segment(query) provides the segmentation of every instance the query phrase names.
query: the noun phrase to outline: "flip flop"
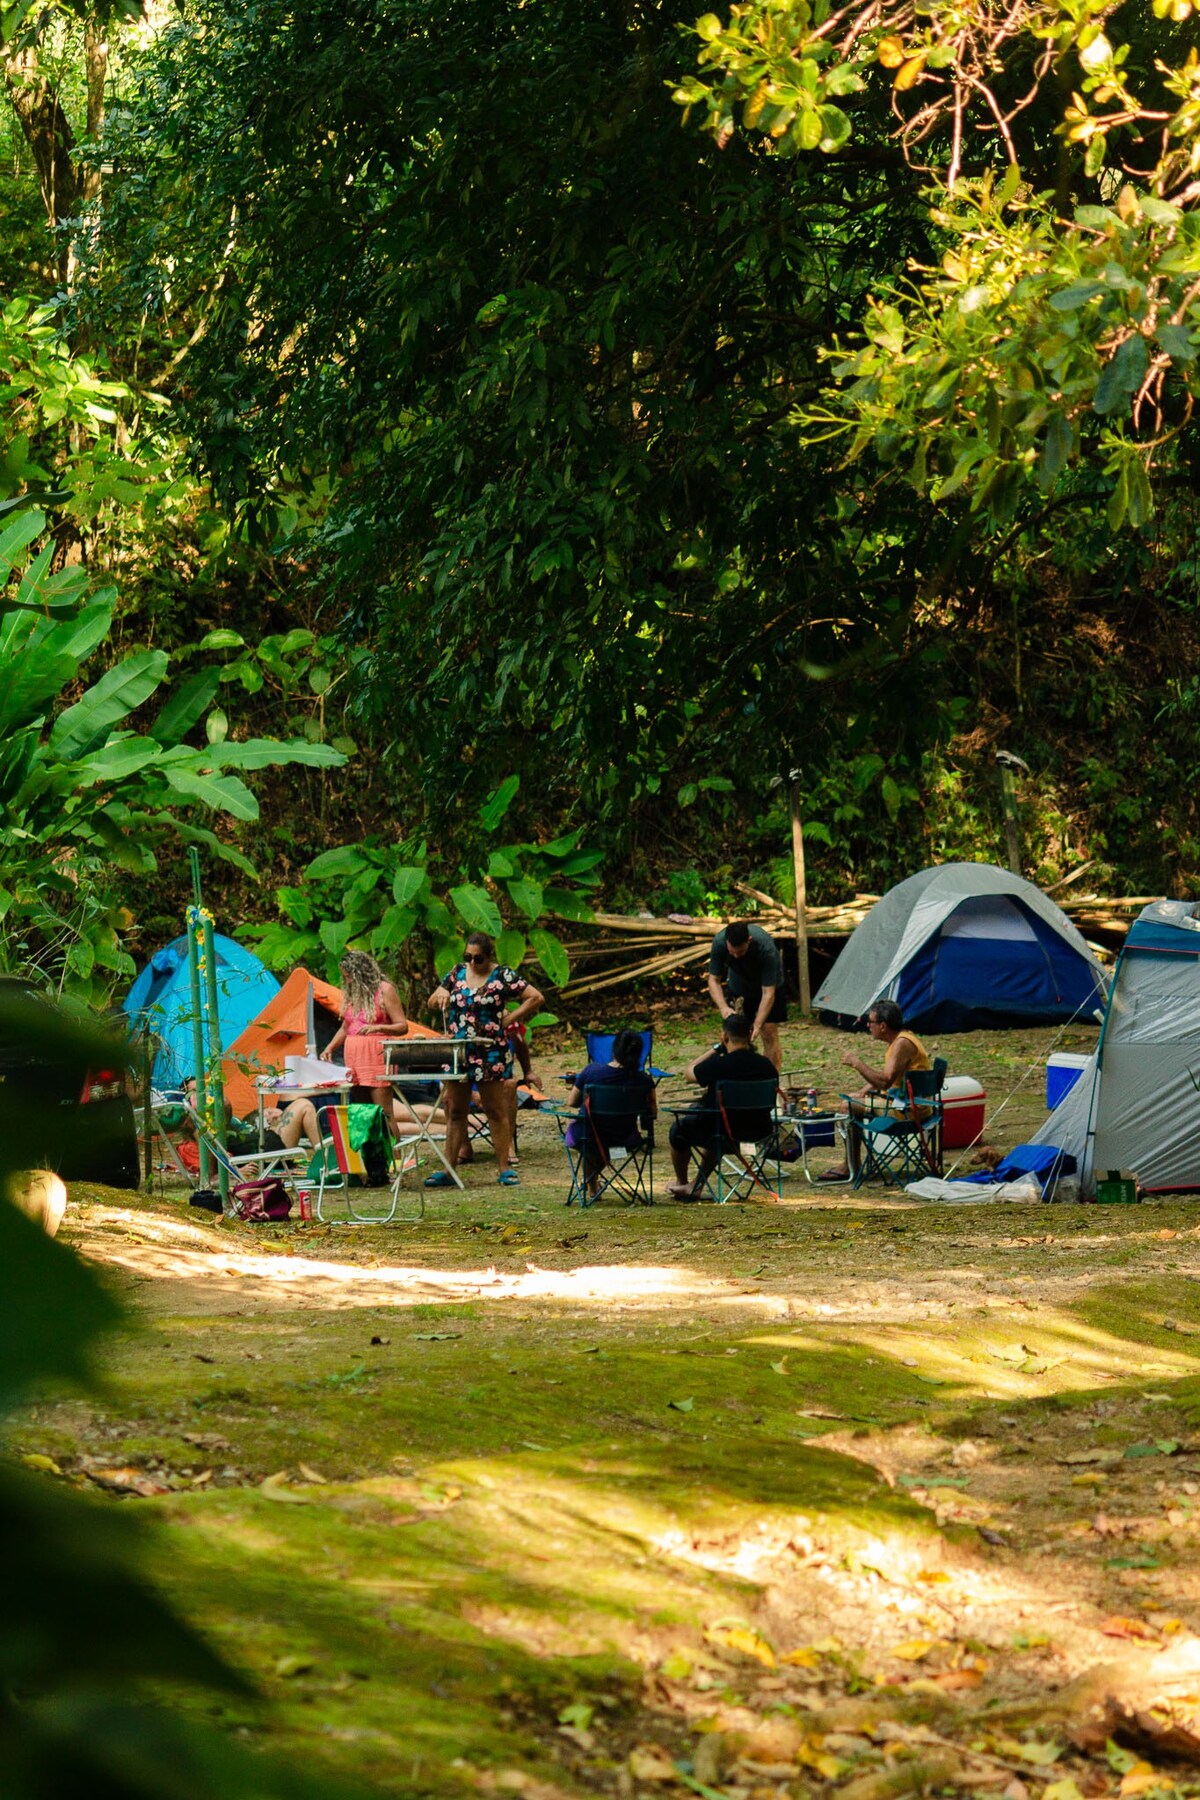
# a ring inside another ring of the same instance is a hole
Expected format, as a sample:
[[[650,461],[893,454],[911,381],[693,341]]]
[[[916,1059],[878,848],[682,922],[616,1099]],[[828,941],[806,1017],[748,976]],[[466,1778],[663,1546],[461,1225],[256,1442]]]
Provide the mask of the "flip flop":
[[[423,1187],[431,1189],[442,1189],[454,1187],[455,1183],[450,1175],[444,1171],[438,1171],[424,1178]]]
[[[506,1168],[497,1175],[497,1184],[509,1187],[520,1184],[520,1176],[511,1168]]]
[[[849,1183],[853,1178],[849,1170],[827,1170],[818,1174],[815,1179],[818,1183],[841,1184]]]

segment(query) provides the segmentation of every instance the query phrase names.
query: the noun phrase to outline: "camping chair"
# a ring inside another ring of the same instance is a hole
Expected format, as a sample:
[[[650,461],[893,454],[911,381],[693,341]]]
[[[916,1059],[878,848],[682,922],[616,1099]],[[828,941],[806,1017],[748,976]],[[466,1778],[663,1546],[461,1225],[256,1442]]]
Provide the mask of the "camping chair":
[[[713,1123],[713,1136],[708,1148],[702,1148],[693,1186],[702,1185],[707,1196],[718,1204],[746,1200],[759,1189],[776,1201],[782,1199],[777,1102],[777,1080],[773,1078],[749,1081],[720,1081],[715,1084],[717,1105],[710,1113]],[[748,1112],[768,1113],[770,1122],[768,1131],[756,1141],[743,1140],[738,1134],[742,1116]],[[769,1178],[768,1165],[774,1165],[774,1182]]]
[[[571,1176],[571,1186],[565,1205],[579,1204],[583,1209],[597,1202],[610,1189],[627,1204],[653,1205],[653,1120],[643,1120],[640,1141],[633,1147],[608,1143],[609,1121],[636,1115],[645,1104],[646,1095],[642,1088],[608,1083],[589,1084],[584,1088],[582,1112],[588,1122],[588,1140],[577,1147],[566,1140],[566,1121],[581,1116],[564,1109],[556,1109]],[[595,1194],[589,1194],[589,1150],[594,1148],[603,1160],[597,1174],[599,1185]]]
[[[312,1154],[311,1147],[302,1145],[277,1151],[263,1150],[235,1154],[223,1148],[204,1122],[197,1117],[195,1121],[196,1141],[206,1149],[216,1172],[225,1171],[231,1188],[251,1180],[276,1179],[293,1194],[303,1179],[306,1165]]]
[[[847,1116],[846,1132],[859,1134],[859,1160],[851,1185],[855,1189],[872,1180],[899,1187],[927,1176],[941,1177],[943,1108],[940,1097],[947,1069],[946,1059],[937,1058],[929,1071],[907,1072],[900,1087],[870,1098],[871,1113],[866,1117]],[[862,1106],[862,1099],[843,1096],[849,1104]]]
[[[316,1217],[322,1223],[330,1223],[323,1210],[326,1195],[335,1193],[344,1196],[347,1214],[346,1223],[389,1223],[394,1219],[397,1207],[405,1144],[396,1144],[401,1158],[399,1168],[393,1168],[389,1208],[385,1213],[361,1211],[354,1197],[357,1191],[351,1184],[353,1176],[367,1181],[367,1167],[361,1152],[351,1145],[348,1106],[325,1106],[323,1110],[327,1135],[320,1146],[318,1166],[315,1171],[317,1180]]]
[[[588,1062],[609,1063],[612,1058],[616,1033],[589,1032],[584,1035]],[[640,1033],[643,1045],[641,1069],[649,1073],[656,1082],[668,1076],[670,1072],[654,1067],[651,1062],[653,1038],[653,1028],[647,1028]]]

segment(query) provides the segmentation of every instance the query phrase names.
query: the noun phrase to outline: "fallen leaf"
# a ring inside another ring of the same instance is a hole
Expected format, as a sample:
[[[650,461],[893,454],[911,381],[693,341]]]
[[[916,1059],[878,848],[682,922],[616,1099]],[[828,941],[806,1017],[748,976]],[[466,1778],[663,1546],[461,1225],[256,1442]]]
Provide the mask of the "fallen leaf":
[[[707,1627],[704,1632],[705,1640],[717,1647],[732,1650],[752,1658],[771,1670],[778,1664],[775,1652],[768,1642],[753,1628],[743,1624],[718,1624]]]
[[[299,1472],[307,1482],[319,1485],[325,1485],[326,1481],[323,1476],[308,1464],[301,1461],[298,1465]]]
[[[211,1479],[214,1471],[210,1468],[200,1473],[193,1476],[190,1480],[190,1484],[193,1489],[201,1487],[207,1484]]]
[[[230,1441],[224,1436],[218,1433],[199,1433],[182,1433],[184,1442],[208,1452],[222,1451],[230,1449]]]
[[[20,1458],[21,1463],[26,1467],[32,1470],[49,1473],[57,1476],[62,1474],[61,1468],[51,1457],[40,1453],[25,1453]]]
[[[691,1397],[684,1399],[672,1399],[667,1402],[668,1408],[683,1413],[690,1413],[693,1409],[694,1405],[694,1401]]]
[[[1121,1782],[1118,1792],[1122,1800],[1130,1800],[1130,1797],[1140,1795],[1152,1789],[1169,1792],[1174,1790],[1176,1784],[1173,1780],[1145,1764],[1140,1764],[1125,1775]]]
[[[691,1673],[694,1665],[690,1657],[681,1650],[673,1650],[663,1661],[660,1666],[660,1673],[668,1680],[685,1680]]]
[[[1106,1449],[1089,1449],[1089,1450],[1073,1452],[1057,1460],[1065,1466],[1092,1465],[1112,1466],[1122,1461],[1122,1453],[1116,1450]]]
[[[943,1640],[911,1639],[893,1647],[890,1654],[903,1661],[916,1662],[924,1660],[935,1647],[942,1647]]]
[[[1020,1759],[1036,1767],[1044,1767],[1052,1765],[1063,1754],[1063,1746],[1056,1742],[1023,1741],[1020,1745]]]
[[[584,1702],[575,1702],[561,1709],[558,1715],[558,1724],[575,1726],[585,1730],[589,1727],[593,1719],[595,1711],[594,1707]]]
[[[676,1782],[679,1777],[674,1762],[665,1750],[655,1744],[641,1744],[630,1751],[628,1759],[629,1772],[635,1780],[653,1782]]]
[[[97,1485],[114,1493],[147,1498],[163,1495],[172,1491],[165,1484],[147,1475],[141,1470],[131,1466],[108,1467],[86,1463],[82,1466],[88,1479]]]
[[[919,1572],[916,1578],[919,1582],[929,1585],[937,1585],[948,1584],[952,1578],[942,1570],[924,1570]]]
[[[458,1332],[435,1332],[423,1334],[415,1334],[415,1341],[446,1341],[461,1338],[463,1334]]]
[[[1042,1791],[1041,1800],[1082,1800],[1082,1796],[1078,1787],[1073,1778],[1068,1777],[1049,1784]]]
[[[263,1497],[276,1502],[286,1502],[298,1504],[310,1504],[309,1496],[287,1484],[287,1471],[283,1470],[264,1479],[259,1485],[259,1490]]]
[[[1106,1473],[1099,1471],[1091,1471],[1076,1475],[1071,1478],[1071,1485],[1076,1487],[1099,1486],[1105,1484],[1109,1479]]]
[[[819,1667],[820,1661],[820,1654],[813,1648],[797,1648],[782,1655],[779,1659],[782,1664],[807,1669],[815,1669]]]
[[[390,1337],[378,1335],[373,1335],[370,1340],[370,1346],[389,1346],[391,1341]]]
[[[789,1372],[786,1357],[778,1361],[771,1362],[769,1366],[771,1370],[781,1376],[786,1376]]]
[[[946,1670],[934,1675],[932,1679],[941,1690],[948,1692],[971,1690],[980,1686],[983,1680],[983,1672],[977,1668],[964,1668]]]
[[[1100,1631],[1105,1635],[1113,1637],[1144,1641],[1155,1641],[1158,1635],[1154,1628],[1143,1620],[1119,1615],[1107,1617],[1100,1625]]]
[[[279,1658],[274,1666],[274,1674],[281,1679],[290,1679],[311,1671],[315,1666],[314,1658],[294,1654]]]

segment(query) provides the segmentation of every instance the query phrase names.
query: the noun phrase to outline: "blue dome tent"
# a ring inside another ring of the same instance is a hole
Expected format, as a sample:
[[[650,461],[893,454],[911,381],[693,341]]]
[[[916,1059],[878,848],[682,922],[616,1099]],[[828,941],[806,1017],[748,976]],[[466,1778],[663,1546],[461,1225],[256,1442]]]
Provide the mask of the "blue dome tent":
[[[813,1002],[823,1021],[849,1027],[864,1020],[873,1001],[887,998],[900,1004],[906,1022],[918,1029],[947,1032],[1098,1017],[1106,998],[1105,974],[1085,942],[1058,907],[1030,882],[989,864],[950,863],[921,871],[897,884],[875,905],[848,941]]]
[[[150,1030],[159,1045],[151,1075],[158,1089],[176,1088],[195,1071],[192,1005],[186,935],[181,935],[156,953],[138,975],[122,1005],[133,1026]],[[226,1050],[276,993],[280,985],[254,953],[219,933],[214,939],[221,1050]],[[205,1052],[210,1049],[205,1031]]]

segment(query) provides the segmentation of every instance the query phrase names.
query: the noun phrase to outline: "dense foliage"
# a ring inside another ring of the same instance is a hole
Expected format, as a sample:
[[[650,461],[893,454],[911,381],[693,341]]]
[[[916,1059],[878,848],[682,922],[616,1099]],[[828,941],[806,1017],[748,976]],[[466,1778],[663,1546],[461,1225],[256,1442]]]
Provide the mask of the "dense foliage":
[[[996,748],[1020,752],[1026,866],[1053,879],[1087,859],[1117,888],[1187,890],[1200,865],[1193,792],[1196,695],[1185,672],[1196,633],[1192,389],[1195,84],[1186,1],[1133,17],[1095,1],[962,10],[893,0],[828,12],[818,0],[758,0],[700,17],[686,4],[399,0],[193,4],[180,14],[95,13],[82,3],[6,13],[16,231],[5,268],[67,283],[64,329],[89,380],[121,382],[112,437],[67,430],[45,451],[17,450],[6,493],[44,504],[60,570],[76,561],[117,594],[114,634],[95,655],[168,654],[198,700],[193,729],[213,748],[280,734],[351,759],[263,789],[261,817],[215,835],[270,876],[236,876],[225,898],[273,956],[333,957],[347,940],[421,964],[472,911],[506,927],[546,929],[512,897],[525,865],[584,828],[615,906],[724,906],[745,876],[787,893],[789,819],[773,778],[800,769],[814,898],[881,886],[933,857],[1001,855]],[[39,127],[57,105],[69,125],[74,218],[47,204]],[[172,873],[164,860],[139,886],[138,927],[172,918]],[[507,774],[519,783],[499,852],[479,809]],[[92,517],[53,498],[82,454],[73,494],[100,496]]]

